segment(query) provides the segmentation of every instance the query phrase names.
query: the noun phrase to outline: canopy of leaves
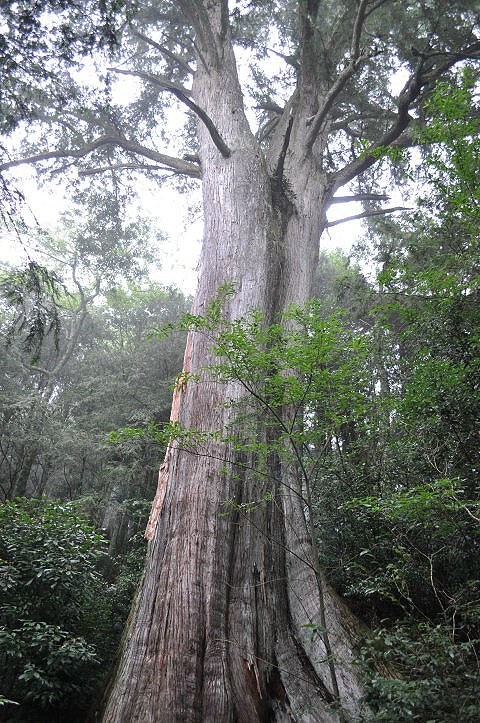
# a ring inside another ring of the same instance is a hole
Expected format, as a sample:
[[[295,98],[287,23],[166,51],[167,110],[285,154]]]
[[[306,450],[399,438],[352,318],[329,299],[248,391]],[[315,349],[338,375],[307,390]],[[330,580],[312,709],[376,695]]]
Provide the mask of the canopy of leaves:
[[[123,4],[119,2],[50,2],[42,13],[39,3],[5,3],[4,24],[11,26],[5,57],[8,71],[3,104],[7,130],[23,117],[35,119],[35,134],[19,153],[35,161],[45,160],[66,171],[65,159],[72,159],[82,175],[138,170],[162,179],[170,174],[200,178],[196,137],[190,83],[194,67],[202,3],[143,2]],[[422,120],[422,101],[429,96],[435,80],[460,60],[479,59],[478,22],[475,0],[418,2],[363,0],[359,2],[243,2],[225,3],[232,38],[242,66],[240,76],[256,134],[268,154],[269,145],[279,143],[274,134],[282,116],[296,106],[300,87],[313,111],[324,106],[323,140],[313,148],[320,169],[341,175],[346,163],[357,160],[357,167],[351,169],[351,179],[373,164],[361,160],[366,147],[374,150],[383,137],[388,147],[409,123]],[[58,72],[58,63],[74,63],[88,50],[103,42],[112,46],[114,53],[109,70],[97,52],[98,78],[93,80],[95,62],[88,60],[89,73]],[[126,76],[136,85],[130,103],[119,102],[114,92],[116,82]],[[392,92],[391,76],[399,70],[410,77],[400,94]],[[18,46],[24,38],[28,64]],[[179,102],[190,109],[186,114],[178,114]],[[18,161],[5,158],[4,170]],[[13,93],[13,83],[20,84],[24,91]],[[38,90],[37,74],[42,73],[42,90]],[[412,143],[412,137],[402,137],[401,145]],[[307,136],[313,115],[304,130]]]

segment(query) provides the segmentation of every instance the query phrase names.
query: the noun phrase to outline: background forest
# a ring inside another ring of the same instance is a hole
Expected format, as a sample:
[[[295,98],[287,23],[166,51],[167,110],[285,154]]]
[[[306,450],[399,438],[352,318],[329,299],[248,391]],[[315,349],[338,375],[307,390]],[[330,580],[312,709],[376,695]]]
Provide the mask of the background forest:
[[[220,301],[204,319],[187,314],[190,302],[178,289],[162,287],[149,278],[153,252],[147,225],[126,221],[118,187],[95,187],[77,199],[83,213],[65,218],[56,237],[30,229],[42,257],[17,267],[4,265],[0,273],[0,497],[0,721],[85,721],[102,693],[144,561],[143,534],[165,445],[173,433],[192,454],[201,453],[202,434],[168,425],[172,388],[181,369],[186,330],[192,327],[210,336],[219,362],[210,372],[221,383],[234,377],[257,392],[238,412],[245,418],[258,407],[275,422],[277,410],[287,399],[303,422],[275,439],[279,455],[296,454],[309,480],[309,505],[321,560],[331,584],[347,599],[366,626],[357,664],[365,670],[372,721],[477,721],[479,717],[480,564],[479,521],[480,306],[479,302],[480,154],[477,75],[465,67],[438,85],[426,107],[418,154],[386,153],[382,163],[402,184],[417,183],[420,190],[416,208],[400,216],[372,219],[361,243],[348,256],[340,252],[321,253],[313,303],[290,311],[288,318],[266,327],[256,312],[234,324],[223,324]],[[259,475],[268,449],[256,447],[253,435],[234,442],[257,455]],[[7,213],[2,221],[10,230],[16,219]]]

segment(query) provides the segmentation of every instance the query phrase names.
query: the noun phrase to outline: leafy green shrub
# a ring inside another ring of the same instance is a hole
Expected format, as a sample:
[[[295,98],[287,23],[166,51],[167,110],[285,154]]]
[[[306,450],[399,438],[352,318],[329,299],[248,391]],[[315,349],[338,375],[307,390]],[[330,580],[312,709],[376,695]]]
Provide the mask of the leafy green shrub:
[[[71,632],[54,625],[26,620],[19,622],[19,626],[14,629],[0,631],[0,650],[7,669],[19,671],[13,694],[44,709],[55,704],[63,703],[67,698],[80,697],[87,692],[91,693],[94,686],[93,672],[97,670],[100,661],[93,645],[87,643],[84,637],[74,637]]]
[[[466,498],[459,479],[441,479],[400,492],[354,499],[343,506],[357,515],[356,526],[365,545],[364,529],[376,529],[376,535],[345,568],[348,576],[347,593],[379,610],[385,618],[364,646],[361,656],[370,668],[368,699],[374,714],[367,720],[389,721],[427,721],[431,723],[446,723],[450,721],[474,721],[480,719],[480,700],[478,696],[478,649],[480,641],[479,573],[478,558],[477,502]],[[384,677],[376,672],[386,665],[397,670],[398,678]]]
[[[480,641],[468,640],[461,642],[455,641],[450,626],[410,622],[396,625],[391,630],[378,630],[363,648],[363,658],[368,664],[379,663],[394,664],[399,674],[399,678],[385,678],[378,674],[371,676],[368,688],[370,705],[375,713],[367,720],[388,722],[417,721],[432,723],[449,723],[478,721],[480,717],[480,702],[478,694],[478,662],[474,646]]]
[[[103,570],[108,568],[107,540],[77,514],[73,505],[42,499],[18,499],[0,505],[0,588],[2,595],[0,610],[0,689],[5,697],[21,704],[16,708],[11,708],[11,720],[82,720],[103,677],[114,651],[130,602],[133,585],[132,578],[128,588],[117,601],[117,584],[106,581]]]

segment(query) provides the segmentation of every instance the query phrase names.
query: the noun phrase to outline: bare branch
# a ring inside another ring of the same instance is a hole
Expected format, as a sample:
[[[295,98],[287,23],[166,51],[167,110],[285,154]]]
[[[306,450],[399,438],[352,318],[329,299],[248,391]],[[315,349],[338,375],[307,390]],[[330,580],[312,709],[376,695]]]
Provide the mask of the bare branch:
[[[87,169],[78,170],[78,175],[82,177],[97,175],[110,171],[134,170],[143,171],[154,171],[169,172],[174,175],[186,175],[170,167],[163,165],[156,165],[137,163],[121,163],[95,167]]]
[[[282,59],[285,63],[289,65],[298,71],[299,69],[299,65],[297,59],[292,55],[286,55],[271,48],[267,48],[267,51],[273,54]]]
[[[0,171],[26,164],[32,164],[47,160],[54,160],[71,158],[80,159],[101,148],[110,146],[121,148],[126,151],[136,154],[154,161],[180,174],[195,178],[201,178],[201,173],[198,165],[182,159],[166,155],[146,147],[135,141],[131,141],[120,135],[106,134],[77,149],[58,149],[7,162],[0,165]]]
[[[333,197],[330,202],[332,204],[353,202],[356,201],[384,201],[389,200],[389,196],[386,194],[364,193],[357,193],[357,194],[338,196]]]
[[[163,90],[174,92],[175,91],[187,96],[191,95],[191,91],[183,86],[173,82],[163,76],[155,75],[144,71],[109,67],[107,71],[128,76],[138,77],[157,86]]]
[[[169,89],[175,96],[195,113],[202,121],[206,127],[214,143],[224,158],[229,158],[231,155],[231,151],[221,136],[215,125],[206,112],[202,109],[193,101],[186,96],[184,96],[182,92],[174,89]]]
[[[62,150],[58,149],[54,151],[43,152],[20,159],[5,162],[0,165],[0,171],[7,170],[11,168],[26,164],[35,163],[46,160],[66,158],[81,158],[102,147],[116,144],[117,137],[105,135],[85,145],[79,149]]]
[[[272,180],[276,181],[277,183],[281,183],[283,175],[284,167],[285,160],[290,140],[291,132],[293,124],[293,115],[290,116],[282,144],[282,148],[278,160],[277,165],[272,176]]]
[[[363,25],[365,18],[366,7],[368,3],[368,0],[360,0],[358,9],[354,24],[350,53],[351,55],[351,59],[358,58],[360,54],[360,42]]]
[[[165,56],[177,64],[185,73],[190,74],[194,72],[190,65],[182,58],[174,53],[164,46],[145,35],[137,30],[133,30],[132,35],[137,38],[156,49]]]
[[[257,130],[256,136],[257,140],[261,143],[265,141],[274,131],[278,124],[280,120],[278,116],[273,118],[272,118],[266,123]]]
[[[389,208],[362,212],[363,213],[356,214],[332,221],[326,222],[326,228],[330,228],[334,226],[354,220],[383,215],[399,211],[409,210],[413,207],[398,206]]]
[[[221,136],[215,125],[207,113],[194,102],[190,97],[191,91],[178,84],[172,82],[160,76],[153,75],[142,71],[110,68],[110,71],[126,75],[130,75],[139,77],[153,83],[162,89],[173,94],[179,100],[196,114],[202,121],[209,132],[214,143],[224,158],[229,158],[231,155],[231,151]]]
[[[259,110],[263,110],[268,112],[272,112],[280,115],[284,112],[285,108],[280,106],[276,103],[272,101],[265,101],[255,106],[255,109]]]

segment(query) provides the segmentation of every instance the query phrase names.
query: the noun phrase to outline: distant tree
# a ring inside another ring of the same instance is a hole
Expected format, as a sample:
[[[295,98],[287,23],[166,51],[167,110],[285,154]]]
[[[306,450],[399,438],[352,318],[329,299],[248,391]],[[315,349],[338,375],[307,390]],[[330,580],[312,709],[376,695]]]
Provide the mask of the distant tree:
[[[96,229],[90,215],[79,224],[70,219],[59,231],[57,241],[37,235],[35,243],[51,269],[30,262],[26,270],[4,270],[1,283],[3,315],[1,329],[3,340],[0,350],[3,359],[0,462],[2,495],[6,498],[25,495],[46,495],[70,499],[93,494],[103,501],[96,509],[98,523],[104,523],[113,533],[113,510],[109,505],[108,520],[102,520],[110,496],[114,507],[127,498],[149,496],[154,490],[158,455],[162,452],[156,447],[121,452],[105,442],[109,431],[117,426],[153,419],[168,419],[170,387],[181,365],[181,339],[162,345],[148,340],[148,333],[156,323],[172,321],[184,310],[185,300],[181,294],[141,280],[150,259],[145,226],[124,222],[116,201],[106,193],[89,198],[91,207],[106,214],[100,230]]]

